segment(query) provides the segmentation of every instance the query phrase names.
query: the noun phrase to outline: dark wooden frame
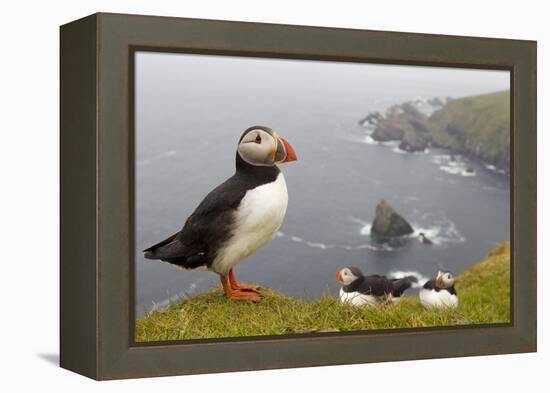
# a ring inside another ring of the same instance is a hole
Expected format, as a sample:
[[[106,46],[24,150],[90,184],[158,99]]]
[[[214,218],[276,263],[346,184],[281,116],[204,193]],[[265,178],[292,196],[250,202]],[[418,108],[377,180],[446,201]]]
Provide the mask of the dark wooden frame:
[[[61,26],[61,299],[61,337],[60,366],[96,379],[107,379],[295,367],[525,352],[536,351],[536,181],[536,42],[527,41],[279,25],[99,13]],[[395,330],[173,342],[151,345],[136,345],[133,340],[133,178],[133,55],[135,50],[144,50],[267,57],[511,70],[512,201],[512,320],[511,324],[458,327]]]

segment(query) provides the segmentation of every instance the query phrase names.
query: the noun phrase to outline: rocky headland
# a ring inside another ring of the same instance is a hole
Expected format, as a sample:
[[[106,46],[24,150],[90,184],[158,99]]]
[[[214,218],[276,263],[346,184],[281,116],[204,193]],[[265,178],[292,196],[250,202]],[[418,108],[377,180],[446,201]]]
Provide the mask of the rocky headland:
[[[399,141],[399,149],[408,152],[416,152],[423,151],[430,146],[445,148],[453,154],[463,155],[479,160],[500,170],[508,173],[510,160],[510,91],[503,91],[489,94],[454,99],[437,97],[429,100],[414,100],[390,107],[385,113],[372,112],[359,121],[361,125],[372,130],[371,138],[377,142]],[[430,113],[419,109],[427,106],[436,109]]]

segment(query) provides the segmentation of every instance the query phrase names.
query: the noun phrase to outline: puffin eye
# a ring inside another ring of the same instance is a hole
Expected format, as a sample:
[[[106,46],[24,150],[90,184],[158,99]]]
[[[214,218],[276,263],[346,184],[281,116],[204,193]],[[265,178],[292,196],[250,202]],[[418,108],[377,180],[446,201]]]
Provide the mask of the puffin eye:
[[[255,140],[255,143],[260,144],[261,144],[261,142],[262,140],[260,135],[258,133]]]

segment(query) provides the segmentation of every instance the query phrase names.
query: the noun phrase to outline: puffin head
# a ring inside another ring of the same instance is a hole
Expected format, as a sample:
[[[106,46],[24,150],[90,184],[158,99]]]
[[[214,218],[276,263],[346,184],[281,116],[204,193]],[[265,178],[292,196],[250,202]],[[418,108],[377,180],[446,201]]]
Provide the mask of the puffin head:
[[[254,166],[265,166],[270,167],[274,165],[297,160],[296,154],[293,148],[284,138],[268,127],[260,126],[254,126],[247,129],[240,138],[237,149],[237,153],[240,158],[247,163]]]
[[[363,275],[360,269],[356,267],[346,267],[336,272],[336,281],[346,286],[352,283],[363,276]]]
[[[449,288],[453,286],[455,282],[455,278],[451,272],[447,271],[438,271],[438,274],[435,281],[435,286],[438,288]]]

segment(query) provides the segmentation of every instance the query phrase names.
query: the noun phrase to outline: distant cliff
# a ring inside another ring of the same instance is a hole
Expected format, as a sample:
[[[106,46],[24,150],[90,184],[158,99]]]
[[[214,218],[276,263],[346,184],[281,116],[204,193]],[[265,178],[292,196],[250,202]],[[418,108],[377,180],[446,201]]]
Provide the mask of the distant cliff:
[[[504,91],[495,93],[457,99],[449,101],[443,108],[433,113],[431,117],[433,144],[439,146],[448,148],[459,153],[464,153],[480,159],[501,169],[508,170],[510,159],[510,91]]]
[[[429,146],[434,146],[449,149],[454,153],[467,155],[508,172],[510,159],[510,91],[503,91],[494,93],[455,99],[447,99],[444,105],[429,116],[417,109],[414,102],[408,102],[391,107],[385,114],[370,114],[362,122],[371,120],[370,124],[375,126],[371,136],[374,140],[382,142],[391,141],[400,141],[399,149],[410,152],[422,151]]]

